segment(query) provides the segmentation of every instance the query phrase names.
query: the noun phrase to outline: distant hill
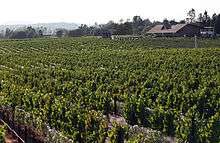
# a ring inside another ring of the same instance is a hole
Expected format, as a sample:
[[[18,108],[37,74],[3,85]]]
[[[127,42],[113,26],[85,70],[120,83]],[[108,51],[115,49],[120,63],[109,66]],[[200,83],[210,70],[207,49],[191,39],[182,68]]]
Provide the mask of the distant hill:
[[[8,28],[12,30],[16,30],[21,29],[26,27],[31,26],[34,28],[45,27],[47,29],[47,33],[53,33],[53,32],[57,30],[55,29],[61,29],[59,28],[64,29],[71,30],[76,29],[79,25],[75,23],[70,23],[60,22],[58,23],[44,23],[30,24],[26,24],[10,25],[0,25],[0,32],[4,32],[6,28]]]

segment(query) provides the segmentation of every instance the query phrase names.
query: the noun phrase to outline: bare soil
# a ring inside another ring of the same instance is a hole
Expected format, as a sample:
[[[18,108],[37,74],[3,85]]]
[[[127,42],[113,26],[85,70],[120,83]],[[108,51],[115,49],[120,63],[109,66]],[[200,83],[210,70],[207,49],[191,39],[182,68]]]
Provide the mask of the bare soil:
[[[14,130],[19,136],[21,138],[26,142],[31,140],[32,143],[44,143],[44,140],[45,136],[40,132],[38,130],[31,126],[24,125],[17,123],[13,120],[13,112],[9,110],[4,109],[0,109],[0,114],[2,114],[3,115],[2,120],[8,124],[12,130]],[[22,141],[17,138],[15,134],[12,131],[8,130],[6,134],[5,141],[7,143],[22,143]]]

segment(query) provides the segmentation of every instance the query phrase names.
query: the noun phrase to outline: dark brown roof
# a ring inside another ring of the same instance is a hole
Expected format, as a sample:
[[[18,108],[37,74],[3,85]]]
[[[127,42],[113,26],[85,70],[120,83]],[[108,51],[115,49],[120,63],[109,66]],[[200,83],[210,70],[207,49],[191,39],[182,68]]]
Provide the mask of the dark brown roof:
[[[189,24],[178,24],[176,25],[172,25],[170,29],[168,29],[164,28],[164,25],[157,25],[155,26],[150,30],[146,33],[156,34],[159,33],[176,33],[181,29],[187,25]]]

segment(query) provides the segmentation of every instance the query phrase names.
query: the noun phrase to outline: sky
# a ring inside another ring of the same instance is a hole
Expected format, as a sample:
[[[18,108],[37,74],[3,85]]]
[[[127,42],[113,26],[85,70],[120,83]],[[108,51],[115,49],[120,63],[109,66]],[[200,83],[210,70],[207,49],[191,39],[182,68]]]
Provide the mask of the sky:
[[[220,13],[220,0],[155,0],[0,0],[0,24],[25,24],[38,23],[61,22],[71,22],[80,24],[82,23],[91,25],[96,22],[100,24],[108,22],[110,20],[117,22],[121,19],[127,20],[128,19],[132,19],[133,16],[138,15],[142,17],[143,19],[148,18],[153,21],[156,20],[162,20],[166,18],[170,20],[174,19],[179,20],[186,18],[186,13],[192,8],[194,8],[198,14],[207,10],[210,15],[214,13]]]

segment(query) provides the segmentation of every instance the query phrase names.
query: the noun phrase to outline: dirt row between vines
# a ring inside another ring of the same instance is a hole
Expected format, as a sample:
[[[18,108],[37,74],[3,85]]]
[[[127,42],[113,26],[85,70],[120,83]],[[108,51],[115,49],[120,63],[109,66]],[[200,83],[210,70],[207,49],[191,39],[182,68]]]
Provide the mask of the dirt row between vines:
[[[22,143],[24,142],[20,140],[13,132],[14,131],[12,131],[8,128],[6,128],[6,130],[4,138],[4,142],[7,143]],[[0,128],[1,128],[5,127],[5,123],[1,120],[0,121]]]
[[[2,117],[1,121],[1,125],[2,127],[5,123],[8,126],[7,129],[5,140],[9,142],[5,142],[7,143],[23,143],[22,140],[26,142],[28,141],[32,141],[34,143],[44,143],[45,137],[41,132],[37,131],[34,127],[20,124],[16,122],[13,118],[13,116],[10,110],[4,110],[0,108],[0,113]],[[18,138],[20,137],[21,139]]]

